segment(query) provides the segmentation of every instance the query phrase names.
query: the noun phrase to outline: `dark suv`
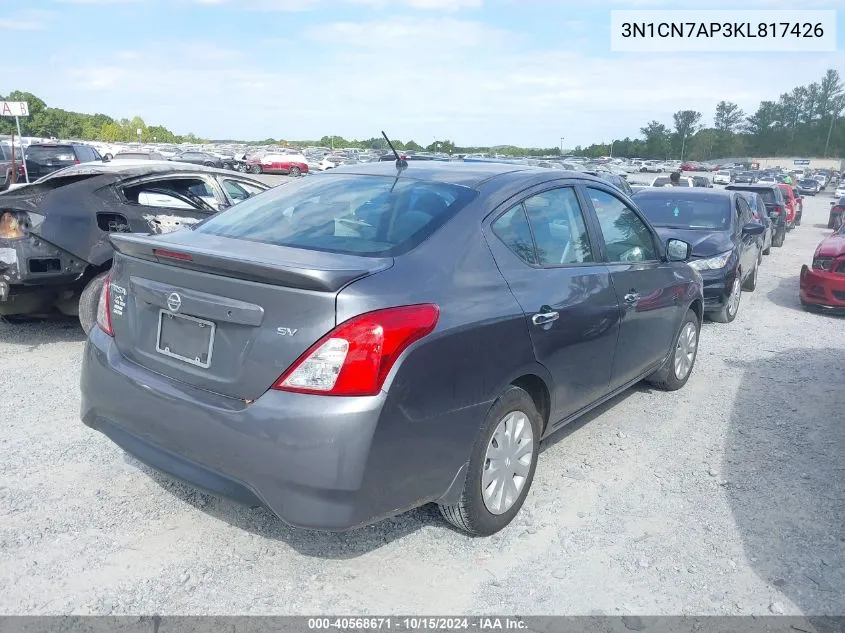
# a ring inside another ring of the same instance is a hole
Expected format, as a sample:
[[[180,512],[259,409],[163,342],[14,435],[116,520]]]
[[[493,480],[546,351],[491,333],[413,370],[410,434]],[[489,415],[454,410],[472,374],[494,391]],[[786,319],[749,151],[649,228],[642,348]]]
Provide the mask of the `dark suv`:
[[[25,151],[26,167],[31,182],[63,168],[76,164],[103,160],[101,155],[93,147],[79,143],[42,143],[29,145]]]
[[[747,191],[758,193],[762,198],[769,216],[774,224],[773,233],[774,235],[772,245],[776,247],[781,247],[784,243],[787,227],[787,212],[786,201],[780,188],[776,185],[756,183],[752,184],[730,184],[725,187],[726,190]]]

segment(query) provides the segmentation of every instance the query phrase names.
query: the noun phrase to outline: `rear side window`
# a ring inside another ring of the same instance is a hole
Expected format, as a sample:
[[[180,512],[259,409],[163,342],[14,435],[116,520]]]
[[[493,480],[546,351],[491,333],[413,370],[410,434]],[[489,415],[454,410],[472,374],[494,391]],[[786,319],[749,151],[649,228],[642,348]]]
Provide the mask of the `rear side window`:
[[[492,225],[493,232],[511,251],[526,263],[533,265],[538,264],[530,228],[523,206],[519,204],[512,208],[497,219]]]
[[[214,217],[197,227],[198,232],[277,245],[314,250],[368,256],[393,256],[406,252],[423,241],[474,198],[478,192],[468,188],[441,183],[377,176],[343,175],[326,174],[292,183],[245,201]]]

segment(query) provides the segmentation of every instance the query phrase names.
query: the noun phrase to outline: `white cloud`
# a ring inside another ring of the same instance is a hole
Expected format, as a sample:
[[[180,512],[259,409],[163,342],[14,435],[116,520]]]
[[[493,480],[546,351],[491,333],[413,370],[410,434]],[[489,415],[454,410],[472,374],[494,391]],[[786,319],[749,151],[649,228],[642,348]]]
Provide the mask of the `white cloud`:
[[[590,56],[568,36],[539,48],[526,34],[494,28],[477,21],[422,15],[356,22],[331,22],[275,40],[255,41],[245,48],[200,41],[156,42],[139,49],[119,49],[105,58],[82,54],[57,55],[48,73],[23,65],[3,71],[9,85],[33,91],[52,105],[87,112],[104,112],[117,117],[140,115],[150,123],[161,123],[178,132],[230,138],[318,138],[328,133],[367,139],[385,129],[392,137],[429,144],[435,136],[468,145],[508,143],[556,147],[562,135],[572,145],[639,135],[639,128],[654,118],[670,124],[672,111],[698,109],[709,122],[720,99],[734,100],[750,114],[762,99],[775,99],[788,88],[819,78],[827,67],[842,67],[845,54],[688,55],[668,56],[645,54]]]

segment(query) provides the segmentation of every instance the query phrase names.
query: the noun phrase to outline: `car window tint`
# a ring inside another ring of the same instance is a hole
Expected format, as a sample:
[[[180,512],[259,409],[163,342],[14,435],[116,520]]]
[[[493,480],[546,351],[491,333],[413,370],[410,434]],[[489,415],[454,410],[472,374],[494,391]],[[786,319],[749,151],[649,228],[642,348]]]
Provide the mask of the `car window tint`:
[[[526,263],[534,265],[538,263],[530,228],[523,206],[519,204],[509,210],[492,223],[493,232],[512,252]]]
[[[429,236],[477,195],[477,191],[461,186],[391,177],[327,174],[318,178],[306,179],[277,188],[236,205],[200,226],[197,230],[205,233],[290,247],[367,256],[394,256],[410,250]]]
[[[122,189],[124,197],[130,202],[147,206],[156,206],[178,208],[183,208],[187,205],[178,197],[184,197],[192,202],[194,208],[206,210],[202,203],[205,197],[213,197],[213,193],[204,180],[196,178],[171,178],[165,179],[149,180],[139,184],[126,186]],[[155,192],[155,197],[150,193]]]
[[[657,260],[658,256],[651,231],[635,212],[618,198],[602,190],[587,187],[586,189],[597,215],[606,247],[608,261],[616,262],[647,261]]]
[[[538,263],[545,266],[552,265],[587,263],[594,261],[591,247],[582,212],[573,188],[567,187],[544,192],[523,201],[535,241]]]

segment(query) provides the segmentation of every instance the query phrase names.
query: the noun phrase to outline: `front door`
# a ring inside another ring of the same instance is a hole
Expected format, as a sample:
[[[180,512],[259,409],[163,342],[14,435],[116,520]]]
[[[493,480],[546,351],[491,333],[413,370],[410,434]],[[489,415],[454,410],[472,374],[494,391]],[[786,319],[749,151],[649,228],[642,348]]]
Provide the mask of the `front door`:
[[[648,369],[666,357],[680,322],[682,301],[685,293],[684,280],[676,278],[672,267],[663,263],[657,235],[632,207],[607,188],[590,186],[583,189],[595,210],[603,243],[603,253],[622,312],[619,340],[612,372],[612,388],[618,388],[641,376]]]
[[[531,195],[493,219],[488,227],[488,239],[498,266],[524,313],[537,361],[548,369],[554,381],[552,389],[552,424],[571,415],[602,397],[608,391],[619,326],[619,307],[607,267],[596,258],[596,243],[589,233],[574,187],[559,187]]]

